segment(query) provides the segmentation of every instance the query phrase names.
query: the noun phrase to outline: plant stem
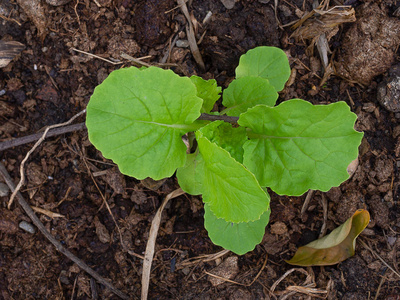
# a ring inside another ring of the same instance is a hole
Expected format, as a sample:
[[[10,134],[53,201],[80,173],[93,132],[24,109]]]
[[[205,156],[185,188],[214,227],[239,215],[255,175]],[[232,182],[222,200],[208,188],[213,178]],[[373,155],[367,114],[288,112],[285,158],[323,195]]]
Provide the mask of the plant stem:
[[[239,118],[239,117],[230,116],[222,115],[214,115],[203,113],[202,113],[198,120],[205,120],[212,121],[221,120],[227,122],[236,124]]]

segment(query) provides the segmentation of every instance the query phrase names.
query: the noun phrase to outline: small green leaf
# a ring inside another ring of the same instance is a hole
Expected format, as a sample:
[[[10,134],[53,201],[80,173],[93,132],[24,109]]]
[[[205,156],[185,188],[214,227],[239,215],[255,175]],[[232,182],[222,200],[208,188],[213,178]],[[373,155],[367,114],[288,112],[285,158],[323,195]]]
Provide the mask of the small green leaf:
[[[189,194],[193,195],[197,195],[202,194],[202,189],[204,173],[204,161],[200,153],[193,153],[187,155],[186,164],[182,167],[177,169],[176,175],[178,180],[179,185],[182,189],[184,191]]]
[[[195,85],[197,89],[197,96],[202,99],[203,99],[203,105],[201,111],[201,113],[209,113],[213,108],[216,101],[220,98],[221,89],[222,88],[217,86],[217,84],[216,80],[212,79],[208,80],[205,80],[200,77],[194,75],[190,77],[191,80]]]
[[[119,167],[122,173],[141,179],[148,177],[158,180],[172,175],[177,168],[184,165],[186,158],[186,147],[181,138],[183,134],[203,126],[193,122],[200,116],[200,111],[203,101],[196,96],[197,90],[189,78],[180,77],[171,71],[152,67],[142,70],[132,67],[113,71],[106,80],[96,88],[87,107],[87,118],[86,122],[90,140],[102,153],[105,157],[113,160]]]
[[[223,105],[227,108],[221,112],[221,114],[225,113],[229,116],[238,116],[242,113],[247,111],[247,109],[259,104],[264,104],[268,106],[274,106],[278,97],[278,94],[273,86],[269,82],[268,80],[260,77],[252,77],[246,76],[232,81],[228,87],[223,93]]]
[[[354,124],[357,117],[344,101],[327,105],[314,105],[303,100],[296,99],[284,102],[278,106],[273,108],[261,105],[252,108],[240,116],[238,123],[251,129],[249,134],[250,140],[244,144],[244,164],[250,171],[254,173],[262,186],[267,186],[279,194],[299,196],[309,189],[328,191],[331,187],[339,185],[348,178],[347,167],[358,155],[358,150],[363,134],[354,130]]]
[[[214,244],[221,246],[226,249],[230,250],[239,255],[242,255],[254,249],[256,245],[260,243],[265,233],[265,228],[268,223],[271,210],[269,209],[262,214],[259,220],[253,222],[241,223],[232,223],[216,217],[210,209],[207,203],[205,206],[204,225],[208,232],[210,238]]]
[[[246,169],[242,164],[238,162],[224,149],[213,143],[204,135],[203,131],[207,133],[207,125],[196,132],[196,136],[198,143],[200,152],[205,162],[204,166],[203,201],[209,204],[210,208],[216,216],[230,222],[238,223],[258,220],[263,213],[269,209],[269,196],[260,186],[253,174]]]
[[[281,91],[289,77],[291,72],[287,56],[281,49],[274,47],[261,46],[250,50],[245,54],[240,57],[239,65],[236,69],[236,78],[239,78],[247,76],[252,76],[266,78],[274,86],[277,91]]]
[[[247,140],[246,129],[243,127],[234,127],[230,124],[222,121],[215,121],[202,128],[202,133],[213,143],[224,149],[229,152],[232,157],[237,161],[241,163],[243,162],[243,145]]]
[[[328,235],[299,248],[292,259],[286,262],[290,264],[301,266],[324,266],[336,264],[354,255],[356,239],[360,233],[364,230],[369,223],[370,216],[368,211],[361,209],[355,212],[353,216],[340,226],[335,229]]]

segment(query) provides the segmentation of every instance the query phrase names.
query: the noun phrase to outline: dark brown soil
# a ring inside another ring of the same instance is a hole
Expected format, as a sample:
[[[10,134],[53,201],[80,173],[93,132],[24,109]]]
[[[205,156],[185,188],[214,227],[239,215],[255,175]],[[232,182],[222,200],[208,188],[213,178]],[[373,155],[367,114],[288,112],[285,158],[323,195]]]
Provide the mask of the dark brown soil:
[[[165,211],[157,240],[151,276],[149,299],[280,299],[286,295],[291,299],[311,299],[301,293],[288,294],[288,286],[302,286],[307,279],[304,272],[312,276],[311,282],[329,299],[400,299],[400,278],[387,265],[398,272],[400,237],[399,175],[400,145],[400,114],[385,109],[377,101],[377,86],[387,78],[386,69],[374,77],[367,87],[333,75],[323,86],[319,86],[323,73],[317,52],[312,56],[306,55],[307,43],[292,40],[290,26],[279,26],[298,20],[300,13],[312,10],[312,0],[279,0],[275,17],[274,1],[238,0],[230,11],[218,0],[193,0],[188,8],[198,22],[196,37],[204,36],[199,46],[206,68],[201,71],[188,48],[170,47],[175,37],[186,40],[185,18],[175,1],[147,0],[132,1],[116,0],[83,1],[72,1],[60,6],[52,6],[42,1],[44,16],[36,15],[23,9],[30,0],[1,0],[0,5],[0,39],[22,42],[26,49],[8,65],[0,70],[0,142],[36,133],[45,126],[63,122],[85,108],[94,89],[112,71],[132,63],[119,57],[122,52],[150,63],[175,63],[181,66],[174,71],[216,79],[223,88],[232,80],[240,55],[257,46],[266,45],[281,47],[288,55],[297,78],[280,94],[280,101],[299,97],[316,104],[346,101],[358,116],[356,128],[365,134],[360,150],[359,166],[351,179],[326,193],[316,192],[305,214],[301,218],[300,213],[305,197],[283,197],[271,193],[271,219],[262,243],[249,253],[237,258],[237,271],[231,279],[244,285],[225,283],[213,287],[207,274],[233,253],[216,260],[186,264],[188,259],[223,250],[211,242],[203,225],[202,198],[184,195],[170,201]],[[140,298],[142,266],[150,225],[155,213],[166,195],[178,187],[174,176],[153,190],[147,184],[122,175],[113,163],[104,159],[88,140],[86,130],[47,139],[33,154],[26,165],[27,184],[23,188],[23,195],[29,204],[64,216],[52,218],[42,214],[37,214],[51,234],[72,252],[134,300]],[[0,299],[96,299],[118,299],[108,289],[94,281],[75,264],[55,249],[41,233],[30,234],[17,226],[22,221],[32,222],[16,203],[8,210],[7,197],[0,197]],[[286,272],[293,268],[283,260],[290,258],[298,247],[318,238],[323,222],[322,197],[328,198],[328,232],[343,222],[359,208],[367,208],[371,214],[371,222],[360,237],[373,253],[358,242],[355,256],[335,266],[304,268],[289,275],[270,293],[271,287]],[[19,165],[33,144],[27,144],[0,152],[1,159],[15,182],[19,181]],[[330,41],[336,60],[351,52],[343,47],[343,38],[352,27],[346,23]],[[375,1],[386,17],[395,18],[400,1]],[[331,5],[349,3],[355,8],[357,19],[364,1],[332,1]],[[116,65],[78,52],[71,48],[91,53],[107,59],[119,59],[124,63]],[[398,39],[390,46],[393,64],[399,63]],[[118,230],[99,192],[103,194],[118,225]],[[248,287],[262,267],[268,254],[267,264],[256,281]],[[205,26],[201,23],[209,11],[214,14]]]

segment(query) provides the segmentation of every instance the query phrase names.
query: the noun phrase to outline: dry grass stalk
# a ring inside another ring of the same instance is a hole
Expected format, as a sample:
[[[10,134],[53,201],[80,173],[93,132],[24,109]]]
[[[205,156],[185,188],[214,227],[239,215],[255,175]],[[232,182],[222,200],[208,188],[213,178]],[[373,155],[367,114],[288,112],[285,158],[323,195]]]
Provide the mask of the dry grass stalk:
[[[339,25],[344,23],[355,22],[356,20],[354,7],[346,6],[336,6],[326,10],[315,9],[306,15],[291,27],[296,31],[290,36],[296,39],[296,41],[312,40],[307,50],[308,54],[312,55],[314,46],[321,35],[325,34],[328,41],[337,33]]]
[[[147,244],[143,263],[142,284],[141,299],[145,300],[148,296],[150,276],[152,263],[154,255],[154,250],[162,215],[164,209],[169,200],[177,197],[185,193],[182,189],[179,188],[167,195],[157,212],[152,222],[150,230],[149,237]]]

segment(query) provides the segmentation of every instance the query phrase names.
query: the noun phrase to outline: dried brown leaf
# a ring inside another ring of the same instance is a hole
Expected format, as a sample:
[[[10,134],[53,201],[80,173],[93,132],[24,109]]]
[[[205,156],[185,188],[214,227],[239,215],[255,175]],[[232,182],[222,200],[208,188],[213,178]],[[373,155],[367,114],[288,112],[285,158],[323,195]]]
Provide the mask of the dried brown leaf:
[[[368,211],[362,209],[355,211],[354,215],[343,224],[334,230],[328,235],[299,248],[292,259],[286,262],[287,263],[300,266],[323,266],[336,264],[354,255],[355,249],[355,241],[359,234],[365,229],[369,222],[370,216]]]

